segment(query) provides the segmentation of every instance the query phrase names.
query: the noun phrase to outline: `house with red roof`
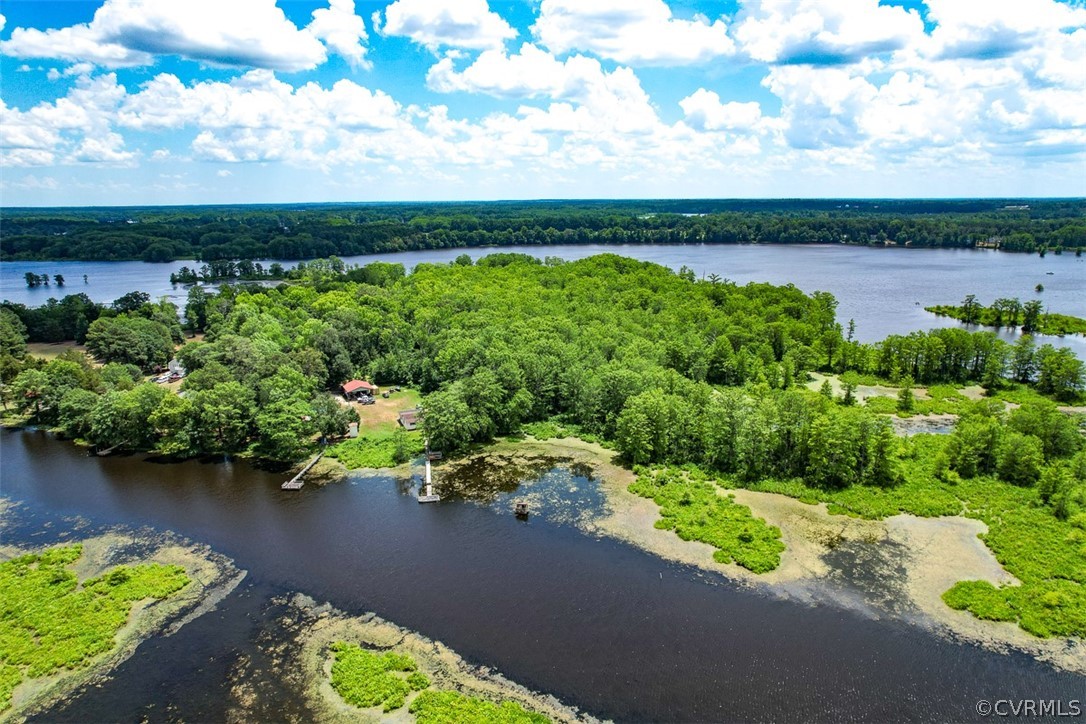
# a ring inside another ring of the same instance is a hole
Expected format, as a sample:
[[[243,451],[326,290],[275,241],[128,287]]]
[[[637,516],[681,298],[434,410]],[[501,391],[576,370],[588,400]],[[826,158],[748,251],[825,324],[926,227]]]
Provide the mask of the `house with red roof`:
[[[341,387],[343,395],[347,400],[356,399],[363,395],[374,396],[378,392],[379,388],[367,381],[361,380],[351,380],[344,383]]]

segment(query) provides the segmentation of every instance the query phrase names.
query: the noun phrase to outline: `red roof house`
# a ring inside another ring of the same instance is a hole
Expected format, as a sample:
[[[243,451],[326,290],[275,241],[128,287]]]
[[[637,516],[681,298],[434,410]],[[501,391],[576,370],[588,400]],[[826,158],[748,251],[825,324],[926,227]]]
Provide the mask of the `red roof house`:
[[[378,391],[378,387],[366,381],[360,380],[351,380],[343,384],[341,388],[345,397],[355,396],[361,393],[372,394]]]

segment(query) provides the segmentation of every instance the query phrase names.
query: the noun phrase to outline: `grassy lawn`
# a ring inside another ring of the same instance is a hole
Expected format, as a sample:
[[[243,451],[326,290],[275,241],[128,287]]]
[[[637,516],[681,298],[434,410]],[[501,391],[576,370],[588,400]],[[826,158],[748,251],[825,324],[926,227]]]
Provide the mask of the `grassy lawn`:
[[[415,390],[404,389],[399,392],[393,392],[387,399],[378,394],[373,405],[362,405],[356,402],[350,404],[358,411],[360,418],[359,430],[361,435],[372,434],[390,434],[398,428],[398,415],[400,411],[417,407],[421,401],[421,393]]]
[[[83,353],[90,357],[85,346],[77,344],[73,341],[67,341],[55,343],[27,343],[27,353],[36,357],[42,358],[48,361],[56,358],[68,350],[75,350]]]
[[[417,407],[422,399],[418,391],[405,389],[391,394],[387,399],[378,395],[373,405],[362,405],[356,402],[349,403],[359,412],[359,438],[346,440],[329,447],[327,455],[340,461],[347,469],[370,468],[391,468],[421,454],[425,448],[421,431],[406,432],[399,424],[398,415],[400,411]]]

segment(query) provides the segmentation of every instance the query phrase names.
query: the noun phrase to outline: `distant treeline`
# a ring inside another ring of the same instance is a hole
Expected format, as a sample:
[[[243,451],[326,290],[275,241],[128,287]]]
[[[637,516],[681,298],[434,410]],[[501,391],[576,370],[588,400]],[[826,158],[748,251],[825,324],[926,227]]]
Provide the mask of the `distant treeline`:
[[[3,214],[0,260],[142,260],[156,262],[176,260],[299,259],[421,249],[552,244],[835,243],[966,248],[989,246],[1012,251],[1053,253],[1086,248],[1086,199],[984,199],[976,200],[784,200],[762,201],[722,200],[491,202],[466,203],[165,207],[57,209],[8,209]]]

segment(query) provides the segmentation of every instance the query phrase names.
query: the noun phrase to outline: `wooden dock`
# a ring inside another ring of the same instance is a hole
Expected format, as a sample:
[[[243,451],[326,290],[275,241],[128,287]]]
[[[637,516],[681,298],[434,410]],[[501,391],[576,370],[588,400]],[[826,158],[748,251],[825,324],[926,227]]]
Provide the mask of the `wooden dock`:
[[[286,490],[297,490],[302,488],[304,484],[303,476],[316,464],[325,452],[322,450],[296,475],[288,481],[281,484],[281,489]]]

